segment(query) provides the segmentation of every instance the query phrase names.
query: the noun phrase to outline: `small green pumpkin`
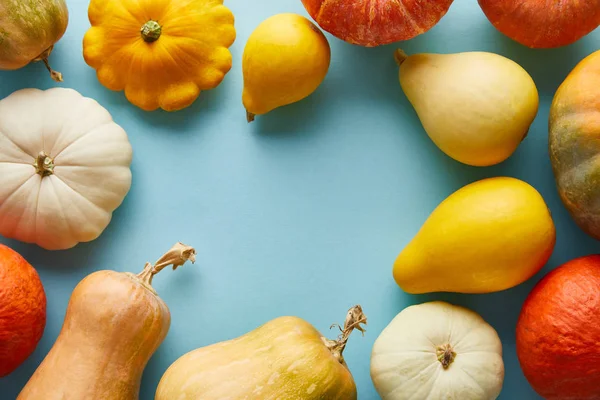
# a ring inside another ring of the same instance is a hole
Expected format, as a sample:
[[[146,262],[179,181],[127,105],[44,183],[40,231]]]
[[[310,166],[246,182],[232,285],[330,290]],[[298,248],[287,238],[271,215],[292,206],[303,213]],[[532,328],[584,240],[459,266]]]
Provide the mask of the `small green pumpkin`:
[[[600,50],[584,59],[569,75],[557,91],[551,107],[549,125],[549,151],[560,197],[575,221],[586,233],[600,240]]]
[[[59,41],[65,33],[68,22],[68,11],[65,0],[0,0],[0,70],[13,70],[21,68],[34,61],[43,61],[51,74],[52,78],[57,81],[62,81],[62,75],[58,72],[52,70],[48,63],[48,58],[55,43]]]

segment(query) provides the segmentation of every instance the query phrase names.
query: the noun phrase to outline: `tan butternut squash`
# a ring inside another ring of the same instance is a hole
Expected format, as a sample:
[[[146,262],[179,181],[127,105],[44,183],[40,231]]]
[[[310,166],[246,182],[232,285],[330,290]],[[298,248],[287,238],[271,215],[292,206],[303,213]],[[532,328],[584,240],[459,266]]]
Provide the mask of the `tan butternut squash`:
[[[149,262],[140,274],[123,273],[112,271],[99,271],[88,276],[77,285],[70,299],[62,329],[53,347],[19,395],[17,400],[133,400],[138,399],[142,373],[148,361],[167,335],[170,324],[170,311],[151,286],[152,278],[166,266],[172,265],[174,269],[182,265],[188,260],[195,262],[195,249],[178,243],[152,266]]]
[[[342,355],[350,334],[355,329],[365,332],[360,324],[366,324],[366,319],[359,305],[349,311],[340,337],[336,340],[325,339],[310,323],[296,317],[283,317],[273,320],[253,331],[235,339],[195,350],[181,357],[170,366],[159,383],[155,400],[221,400],[225,399],[298,400],[353,400],[358,398],[355,383]]]

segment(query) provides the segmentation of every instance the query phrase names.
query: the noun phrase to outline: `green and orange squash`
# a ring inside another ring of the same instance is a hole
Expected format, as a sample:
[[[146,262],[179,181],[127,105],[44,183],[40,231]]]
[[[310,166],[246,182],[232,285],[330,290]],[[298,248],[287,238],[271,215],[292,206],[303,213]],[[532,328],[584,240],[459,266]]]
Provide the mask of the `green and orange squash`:
[[[49,67],[48,58],[53,49],[55,43],[59,41],[65,33],[68,22],[68,11],[65,0],[0,0],[0,70],[13,70],[21,68],[35,61],[43,61],[51,74],[52,78],[57,81],[62,81],[62,75]]]
[[[588,234],[600,240],[600,50],[589,56],[577,65],[558,89],[551,106],[549,124],[549,151],[560,197],[576,223]]]

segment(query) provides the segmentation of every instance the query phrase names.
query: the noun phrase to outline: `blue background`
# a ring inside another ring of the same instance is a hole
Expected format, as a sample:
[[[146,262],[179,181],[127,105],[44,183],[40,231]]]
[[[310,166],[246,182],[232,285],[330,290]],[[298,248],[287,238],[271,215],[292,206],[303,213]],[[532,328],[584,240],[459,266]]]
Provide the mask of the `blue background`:
[[[52,66],[65,75],[65,85],[99,101],[128,133],[134,149],[133,187],[101,238],[68,251],[48,252],[34,246],[1,239],[35,265],[44,283],[48,300],[48,321],[44,336],[33,356],[13,374],[0,380],[0,398],[14,399],[57,338],[71,291],[82,278],[96,270],[138,271],[178,241],[197,247],[198,261],[174,272],[167,270],[155,279],[156,289],[172,310],[172,325],[168,336],[145,370],[140,399],[151,399],[165,369],[182,354],[201,346],[239,336],[269,320],[282,315],[297,315],[309,321],[324,333],[335,336],[329,324],[343,321],[347,308],[361,303],[369,319],[367,335],[354,334],[345,355],[356,380],[360,399],[378,399],[368,373],[371,345],[391,319],[408,305],[441,298],[474,309],[498,330],[503,342],[506,373],[502,399],[538,399],[521,372],[515,352],[515,325],[522,303],[533,285],[549,270],[574,257],[598,252],[598,243],[584,235],[571,220],[558,198],[547,152],[547,118],[552,95],[569,72],[583,57],[600,48],[600,30],[569,47],[552,50],[530,50],[500,35],[486,19],[475,0],[457,0],[438,26],[416,39],[398,45],[408,52],[452,52],[482,50],[500,53],[518,62],[533,76],[541,95],[540,111],[526,140],[509,160],[492,168],[472,168],[448,159],[429,139],[399,86],[393,52],[397,45],[368,49],[347,44],[328,35],[332,49],[332,64],[327,78],[317,92],[302,102],[277,110],[248,126],[241,100],[242,83],[241,57],[248,35],[265,18],[281,12],[306,13],[300,0],[226,0],[236,17],[237,39],[232,48],[234,67],[217,89],[204,93],[192,107],[178,113],[145,112],[129,104],[123,94],[104,89],[82,58],[82,37],[89,26],[86,0],[69,0],[70,26],[51,57]],[[419,296],[406,295],[396,285],[391,274],[392,262],[436,206],[459,187],[479,179],[499,175],[516,176],[532,184],[542,193],[553,213],[558,233],[557,247],[548,265],[531,280],[509,291],[487,295],[434,294]],[[40,63],[15,72],[0,72],[0,98],[22,88],[55,86]]]

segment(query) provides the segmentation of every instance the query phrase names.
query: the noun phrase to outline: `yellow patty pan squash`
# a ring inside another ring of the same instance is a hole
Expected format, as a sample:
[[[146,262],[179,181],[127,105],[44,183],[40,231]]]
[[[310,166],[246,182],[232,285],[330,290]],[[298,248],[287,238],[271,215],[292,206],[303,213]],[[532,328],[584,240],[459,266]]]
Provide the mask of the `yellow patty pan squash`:
[[[131,103],[147,111],[161,108],[168,111],[175,111],[190,106],[197,98],[202,90],[212,89],[219,85],[232,65],[232,56],[228,49],[235,40],[234,16],[223,4],[223,0],[91,0],[89,8],[89,19],[92,26],[85,35],[83,44],[85,61],[96,70],[99,81],[107,88],[117,91],[124,90],[127,98]]]

